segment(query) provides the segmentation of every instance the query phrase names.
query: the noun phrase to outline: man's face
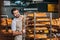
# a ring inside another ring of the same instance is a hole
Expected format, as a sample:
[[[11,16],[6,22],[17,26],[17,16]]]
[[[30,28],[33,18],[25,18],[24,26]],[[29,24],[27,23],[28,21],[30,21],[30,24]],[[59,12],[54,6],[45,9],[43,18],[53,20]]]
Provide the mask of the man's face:
[[[13,14],[17,19],[20,15],[19,10],[16,10],[12,12],[15,14]]]

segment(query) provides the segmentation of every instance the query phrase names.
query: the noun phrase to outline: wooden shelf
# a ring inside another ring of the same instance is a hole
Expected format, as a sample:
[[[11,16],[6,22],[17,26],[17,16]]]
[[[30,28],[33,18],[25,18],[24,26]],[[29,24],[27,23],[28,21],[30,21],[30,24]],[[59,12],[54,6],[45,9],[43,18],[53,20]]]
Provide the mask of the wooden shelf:
[[[1,26],[0,28],[4,28],[7,27],[11,28],[11,26]]]
[[[50,25],[44,25],[46,24],[42,25],[36,25],[36,27],[48,27]],[[29,26],[33,26],[34,28],[34,25],[26,25]]]

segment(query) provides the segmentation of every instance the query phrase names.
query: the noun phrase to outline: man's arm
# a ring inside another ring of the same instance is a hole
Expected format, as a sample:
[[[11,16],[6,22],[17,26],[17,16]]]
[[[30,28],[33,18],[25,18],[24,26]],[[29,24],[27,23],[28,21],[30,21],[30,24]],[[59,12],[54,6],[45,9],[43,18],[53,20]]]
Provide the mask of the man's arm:
[[[22,32],[14,31],[13,32],[13,36],[22,35]]]
[[[19,35],[23,34],[21,33],[23,32],[16,31],[16,20],[13,20],[12,23],[11,28],[13,32],[13,34],[14,36]]]

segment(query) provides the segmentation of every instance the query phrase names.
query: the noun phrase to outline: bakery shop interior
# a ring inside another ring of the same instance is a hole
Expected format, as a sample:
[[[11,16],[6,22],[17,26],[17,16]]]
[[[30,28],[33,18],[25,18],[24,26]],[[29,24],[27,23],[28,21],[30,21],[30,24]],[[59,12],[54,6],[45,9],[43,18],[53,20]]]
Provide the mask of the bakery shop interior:
[[[0,0],[0,40],[60,40],[60,0]]]

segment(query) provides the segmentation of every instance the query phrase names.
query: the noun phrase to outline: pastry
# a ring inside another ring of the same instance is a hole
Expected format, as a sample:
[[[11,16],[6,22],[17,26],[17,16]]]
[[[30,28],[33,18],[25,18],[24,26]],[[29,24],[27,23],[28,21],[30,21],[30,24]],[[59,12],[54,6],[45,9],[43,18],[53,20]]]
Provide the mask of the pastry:
[[[46,13],[36,13],[36,14],[37,17],[44,16],[42,17],[47,16]]]
[[[45,27],[36,27],[35,30],[47,30],[47,28]]]
[[[33,14],[28,14],[28,16],[33,16]]]
[[[51,19],[47,18],[38,18],[37,21],[49,21]]]

